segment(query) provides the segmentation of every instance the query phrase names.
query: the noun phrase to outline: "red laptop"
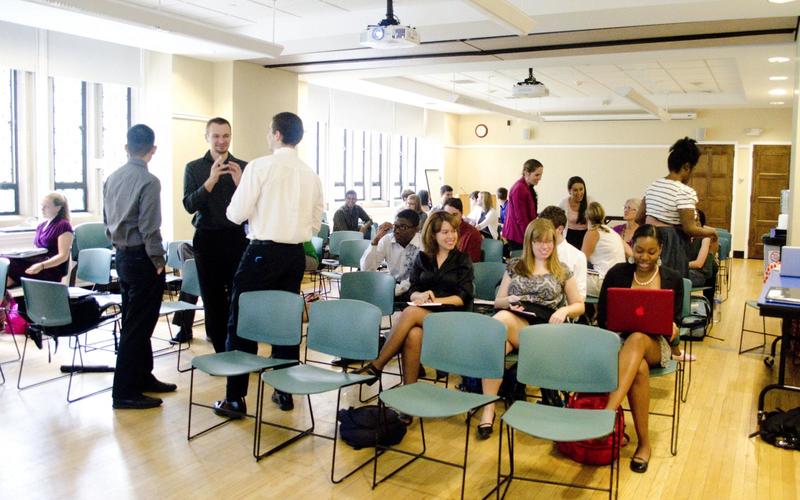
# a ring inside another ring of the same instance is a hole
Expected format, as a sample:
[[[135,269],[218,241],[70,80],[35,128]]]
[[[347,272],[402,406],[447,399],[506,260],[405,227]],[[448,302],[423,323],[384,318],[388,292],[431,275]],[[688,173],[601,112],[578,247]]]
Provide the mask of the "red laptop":
[[[673,290],[663,290],[623,288],[608,288],[607,312],[606,329],[617,332],[624,333],[640,332],[648,334],[672,335],[674,296]]]

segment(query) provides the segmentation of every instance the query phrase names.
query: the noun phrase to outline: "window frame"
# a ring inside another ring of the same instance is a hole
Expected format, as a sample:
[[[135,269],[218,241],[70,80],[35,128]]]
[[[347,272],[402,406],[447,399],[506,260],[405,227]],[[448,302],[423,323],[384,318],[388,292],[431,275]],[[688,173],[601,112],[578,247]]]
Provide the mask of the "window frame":
[[[87,89],[88,85],[86,81],[81,80],[81,105],[82,109],[81,118],[81,160],[82,166],[81,171],[82,181],[76,182],[60,182],[56,180],[56,153],[55,142],[56,132],[55,115],[56,111],[55,98],[56,79],[51,77],[50,80],[50,96],[51,101],[50,116],[51,123],[50,132],[51,147],[50,156],[52,164],[51,167],[51,172],[53,176],[53,191],[70,190],[81,190],[83,199],[83,209],[70,209],[74,213],[89,213],[88,198],[88,130]]]
[[[10,129],[11,147],[11,171],[13,183],[4,182],[0,183],[0,189],[4,190],[13,190],[15,199],[13,212],[0,212],[0,215],[4,216],[9,215],[13,216],[20,215],[19,156],[19,129],[18,74],[18,70],[12,69],[8,69],[8,78],[10,102],[8,104],[10,108],[10,115],[11,119],[9,125]]]

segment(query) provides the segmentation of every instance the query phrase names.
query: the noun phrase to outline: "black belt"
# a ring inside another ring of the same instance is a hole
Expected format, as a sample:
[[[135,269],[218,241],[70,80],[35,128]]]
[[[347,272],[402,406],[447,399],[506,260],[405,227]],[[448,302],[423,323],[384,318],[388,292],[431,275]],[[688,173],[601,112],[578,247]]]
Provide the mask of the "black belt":
[[[146,245],[142,244],[141,245],[127,246],[121,246],[115,245],[116,250],[119,251],[132,251],[145,250],[145,246]]]

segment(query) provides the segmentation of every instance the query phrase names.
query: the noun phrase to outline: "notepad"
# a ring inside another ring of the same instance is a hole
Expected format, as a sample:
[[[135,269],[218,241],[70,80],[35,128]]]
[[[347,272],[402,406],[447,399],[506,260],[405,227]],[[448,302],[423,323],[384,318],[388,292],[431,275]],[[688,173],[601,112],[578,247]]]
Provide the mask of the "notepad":
[[[48,249],[44,248],[36,248],[34,249],[30,249],[22,250],[14,252],[9,252],[2,255],[9,258],[16,258],[21,259],[46,254]]]
[[[417,304],[411,301],[410,301],[406,303],[411,306],[426,307],[437,307],[442,306],[445,304],[432,302],[433,303],[427,303]]]
[[[766,301],[773,303],[781,303],[795,305],[800,305],[800,288],[771,287],[766,294]]]

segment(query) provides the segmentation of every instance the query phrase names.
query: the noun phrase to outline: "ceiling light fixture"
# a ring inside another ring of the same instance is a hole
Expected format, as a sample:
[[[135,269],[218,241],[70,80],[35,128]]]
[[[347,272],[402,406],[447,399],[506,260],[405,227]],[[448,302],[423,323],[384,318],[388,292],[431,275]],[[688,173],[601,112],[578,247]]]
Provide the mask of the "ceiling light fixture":
[[[462,0],[466,3],[474,7],[488,17],[494,22],[504,27],[513,33],[519,36],[525,36],[533,31],[534,23],[530,16],[524,11],[507,0]]]
[[[614,90],[619,96],[626,98],[646,111],[657,117],[663,121],[668,121],[671,119],[671,115],[665,110],[649,99],[631,87],[620,87]]]
[[[769,90],[769,95],[776,96],[783,96],[787,95],[787,91],[785,89],[781,88],[777,88]]]
[[[790,61],[790,58],[781,56],[775,56],[777,57],[772,57],[768,58],[768,62],[773,63],[786,63]]]
[[[772,76],[768,78],[771,81],[784,81],[788,80],[788,76]]]
[[[789,3],[794,1],[796,0],[767,0],[771,3],[778,4],[782,4]]]
[[[775,105],[783,105],[786,103],[783,101],[772,101],[768,104]]]

